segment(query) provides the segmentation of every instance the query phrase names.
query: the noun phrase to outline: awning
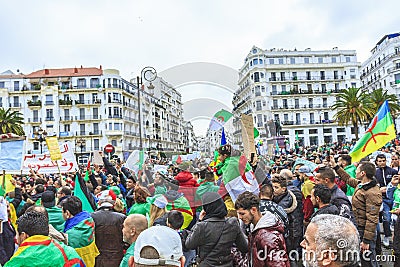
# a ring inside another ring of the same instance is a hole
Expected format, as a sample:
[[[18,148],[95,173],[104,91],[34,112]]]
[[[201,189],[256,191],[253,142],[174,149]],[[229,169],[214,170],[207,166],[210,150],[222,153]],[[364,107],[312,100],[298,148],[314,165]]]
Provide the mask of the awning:
[[[32,79],[33,78],[29,79],[29,82],[32,83],[39,83],[40,82],[40,78],[36,78]]]

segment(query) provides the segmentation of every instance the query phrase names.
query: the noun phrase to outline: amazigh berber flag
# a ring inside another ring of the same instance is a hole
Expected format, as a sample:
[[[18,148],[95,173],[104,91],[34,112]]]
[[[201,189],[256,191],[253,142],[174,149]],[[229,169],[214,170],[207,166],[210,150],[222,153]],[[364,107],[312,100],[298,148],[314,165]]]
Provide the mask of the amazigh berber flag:
[[[357,162],[359,161],[373,152],[376,151],[395,138],[396,134],[391,114],[389,108],[388,101],[386,100],[379,109],[377,113],[372,120],[368,128],[363,136],[359,139],[350,153],[353,162]]]

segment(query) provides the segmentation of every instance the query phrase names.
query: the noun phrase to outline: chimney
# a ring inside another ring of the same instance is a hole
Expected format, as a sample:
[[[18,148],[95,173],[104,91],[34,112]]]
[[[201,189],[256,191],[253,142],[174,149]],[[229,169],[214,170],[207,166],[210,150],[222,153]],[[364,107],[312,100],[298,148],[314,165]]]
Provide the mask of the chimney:
[[[78,73],[78,70],[75,66],[74,71],[74,73]]]
[[[102,65],[100,65],[100,70],[102,70]]]
[[[83,69],[83,66],[81,64],[81,69]]]
[[[45,69],[44,71],[45,75],[49,75],[49,71],[50,73],[49,69]]]

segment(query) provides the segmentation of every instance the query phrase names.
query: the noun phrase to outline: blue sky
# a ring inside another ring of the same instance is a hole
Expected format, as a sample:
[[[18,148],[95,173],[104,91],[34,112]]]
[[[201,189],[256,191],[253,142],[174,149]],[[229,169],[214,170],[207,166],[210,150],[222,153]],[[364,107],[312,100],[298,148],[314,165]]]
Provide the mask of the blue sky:
[[[400,10],[400,1],[391,0],[383,1],[328,1],[306,0],[258,1],[190,1],[186,0],[154,1],[131,0],[109,1],[102,0],[90,1],[64,0],[55,1],[29,0],[19,1],[0,1],[0,8],[2,15],[0,19],[1,49],[0,72],[10,69],[15,72],[18,68],[21,72],[26,73],[43,68],[57,68],[79,66],[89,66],[119,69],[123,77],[128,79],[137,75],[143,67],[149,65],[154,67],[160,72],[181,64],[196,62],[206,62],[222,64],[236,70],[240,68],[245,57],[253,45],[263,48],[303,49],[308,48],[315,50],[330,49],[334,47],[357,50],[359,62],[364,61],[378,40],[386,34],[400,31],[400,19],[394,12]],[[182,89],[184,99],[208,96],[216,88],[200,86]],[[207,120],[195,122],[198,131],[203,133]],[[226,94],[218,101],[226,103]]]

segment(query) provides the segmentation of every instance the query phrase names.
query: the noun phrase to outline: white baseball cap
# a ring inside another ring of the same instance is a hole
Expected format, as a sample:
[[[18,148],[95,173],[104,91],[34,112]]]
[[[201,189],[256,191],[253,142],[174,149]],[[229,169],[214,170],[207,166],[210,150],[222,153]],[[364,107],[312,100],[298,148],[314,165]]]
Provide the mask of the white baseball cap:
[[[166,226],[153,226],[141,232],[138,237],[135,244],[134,255],[134,262],[138,264],[147,265],[166,265],[181,266],[180,260],[183,255],[181,239],[178,232]],[[140,255],[142,249],[147,246],[153,247],[157,251],[159,255],[159,259],[152,259],[142,258]]]

